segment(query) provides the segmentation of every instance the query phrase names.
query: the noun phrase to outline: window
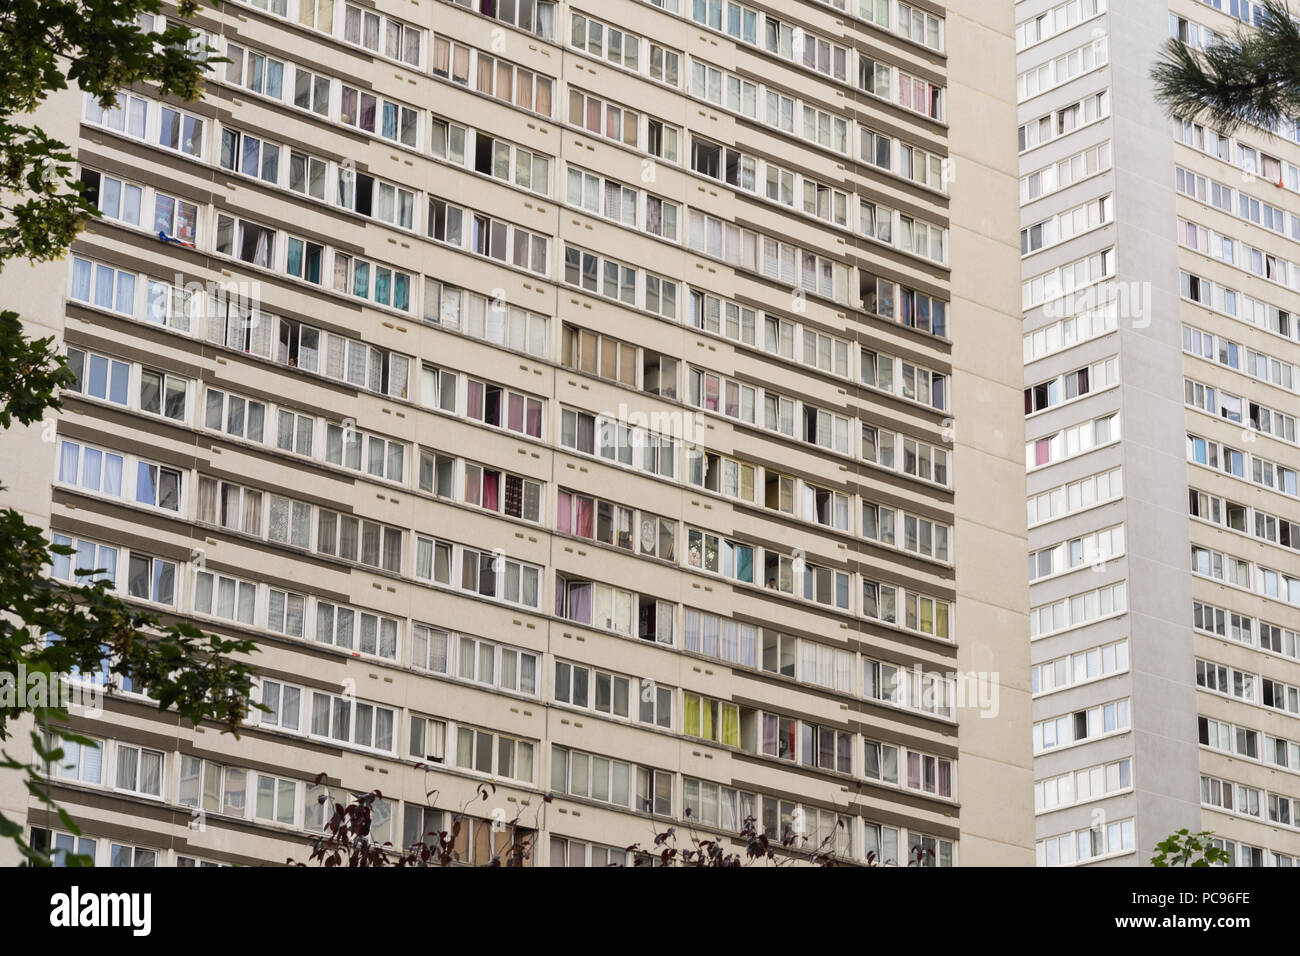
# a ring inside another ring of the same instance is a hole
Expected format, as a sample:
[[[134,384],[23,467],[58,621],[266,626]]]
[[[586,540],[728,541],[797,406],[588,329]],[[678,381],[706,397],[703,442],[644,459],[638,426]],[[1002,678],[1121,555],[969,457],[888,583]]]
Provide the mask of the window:
[[[758,667],[757,654],[758,630],[752,625],[687,608],[685,612],[683,650],[708,656],[749,667]]]
[[[161,752],[125,744],[119,742],[116,746],[116,766],[115,785],[116,789],[145,796],[162,798],[162,781],[164,756]]]
[[[117,221],[129,226],[140,226],[143,187],[90,169],[83,168],[80,177],[86,199],[99,209],[105,218]]]
[[[428,653],[432,671],[446,658],[447,666],[451,668],[450,655],[454,654],[454,668],[446,671],[465,680],[488,685],[530,696],[537,695],[537,674],[538,656],[533,653],[467,635],[444,634],[427,628],[426,633],[420,636],[428,640]],[[416,665],[422,666],[419,662],[421,658],[417,656]],[[417,655],[422,648],[416,645]]]
[[[556,665],[554,692],[557,701],[624,719],[630,719],[634,679],[619,675],[557,660]]]
[[[674,606],[649,596],[602,584],[558,575],[556,586],[556,615],[572,622],[668,645],[673,643]]]
[[[691,737],[735,747],[740,747],[740,718],[738,705],[684,692],[683,697],[684,705],[683,732]]]
[[[127,315],[134,315],[136,275],[73,256],[71,284],[69,299]]]
[[[100,106],[93,96],[86,94],[84,115],[86,122],[142,140],[146,133],[146,123],[149,104],[147,100],[120,91],[116,96],[116,105],[106,110]]]
[[[941,264],[947,261],[947,229],[904,215],[899,215],[899,223],[898,246],[903,250]]]
[[[709,142],[693,135],[691,145],[691,168],[697,172],[749,192],[756,191],[756,173],[758,160],[733,148]]]
[[[116,498],[121,497],[123,490],[122,482],[123,464],[127,459],[122,455],[64,439],[59,443],[59,483]]]
[[[103,355],[76,348],[68,347],[67,352],[67,362],[74,376],[73,382],[65,388],[77,393],[124,406],[128,405],[128,389],[131,365]]]
[[[581,50],[596,58],[604,59],[613,64],[634,72],[639,72],[642,38],[573,11],[571,22],[570,44],[576,49]]]
[[[483,381],[467,378],[466,397],[467,401],[466,416],[471,419],[493,427],[500,428],[540,439],[542,432],[543,402],[539,399]]]
[[[599,542],[628,551],[672,561],[675,556],[675,522],[612,502],[562,489],[558,492],[556,531]]]
[[[687,483],[721,495],[757,503],[760,489],[757,482],[758,466],[696,448],[687,448],[686,453],[686,469],[684,478]]]
[[[278,449],[310,457],[313,453],[313,440],[316,424],[315,417],[296,413],[289,409],[280,408],[275,411],[275,445]]]
[[[896,32],[913,41],[935,50],[942,50],[944,20],[908,4],[899,2],[897,6]]]
[[[46,730],[43,734],[46,750],[62,750],[62,757],[44,766],[44,771],[49,777],[96,785],[103,784],[103,760],[105,744],[102,740],[91,738],[85,743],[64,739],[56,732]]]
[[[282,148],[278,145],[232,128],[222,128],[219,164],[222,168],[266,181],[274,185],[279,185]],[[321,175],[323,180],[324,169],[322,162]],[[306,192],[305,188],[298,188],[298,192]],[[321,194],[318,198],[323,198],[323,187]]]
[[[296,107],[325,116],[329,116],[330,93],[333,80],[330,77],[313,73],[300,66],[295,66],[293,102]],[[300,8],[305,10],[313,7],[313,0],[300,0]],[[323,6],[327,4],[332,5],[332,0],[314,0]]]
[[[475,51],[475,73],[474,86],[478,91],[549,118],[552,113],[553,78],[536,73],[497,57],[490,56],[481,51]]]
[[[199,480],[199,499],[196,518],[200,522],[251,535],[262,536],[264,532],[262,514],[263,497],[262,492],[232,483],[201,476]]]
[[[254,775],[254,791],[253,818],[291,826],[295,824],[298,804],[298,782],[293,780],[260,773]],[[372,821],[372,832],[378,829],[378,818],[382,815],[376,812]]]
[[[225,215],[217,215],[216,251],[263,268],[270,268],[274,261],[277,234],[275,230],[244,220]]]
[[[1132,760],[1125,759],[1108,764],[1095,766],[1044,779],[1035,784],[1035,810],[1046,810],[1073,805],[1132,788]]]
[[[424,321],[514,350],[544,357],[549,351],[548,318],[512,305],[426,277]]]
[[[738,833],[748,819],[759,819],[758,798],[755,794],[737,790],[706,781],[684,778],[684,814],[689,823],[718,828],[731,833]]]
[[[109,867],[157,867],[158,851],[144,848],[125,845],[114,842],[110,844]]]
[[[355,698],[337,696],[319,691],[312,691],[310,735],[349,745],[354,745],[387,753],[395,753],[394,734],[395,710]]]
[[[1018,100],[1021,102],[1048,91],[1108,62],[1108,47],[1104,35],[1087,45],[1064,53],[1018,76]]]
[[[486,16],[493,17],[503,22],[546,39],[553,39],[555,35],[555,24],[556,4],[550,0],[521,0],[517,3],[501,2],[494,0],[473,0],[473,7]],[[464,6],[470,6],[469,0],[457,0]]]
[[[137,461],[135,485],[135,501],[141,504],[175,512],[180,512],[182,478],[180,470],[143,461]]]
[[[341,84],[339,120],[344,124],[411,148],[418,148],[419,124],[419,113],[416,109],[350,86],[346,84]]]
[[[327,168],[326,161],[292,148],[289,153],[289,170],[288,185],[291,190],[322,201],[326,199],[326,188],[325,184]]]
[[[410,720],[409,755],[418,760],[438,764],[444,763],[446,756],[445,750],[447,729],[445,721],[413,715]]]
[[[637,767],[637,784],[635,809],[655,815],[664,816],[672,816],[673,774],[663,771]]]
[[[625,807],[641,808],[641,804],[632,804],[632,766],[625,762],[552,745],[551,769],[552,767],[551,790],[558,793],[581,797]]]
[[[379,305],[405,311],[410,309],[411,275],[379,263],[344,254],[336,251],[333,256],[333,287],[335,291],[360,298]]]
[[[169,606],[175,605],[176,593],[175,594],[177,569],[175,562],[138,553],[132,551],[128,567],[128,594],[132,597]]]
[[[197,571],[193,604],[194,612],[253,626],[257,585],[228,576],[207,571]]]
[[[160,110],[161,115],[158,144],[166,148],[174,150],[196,158],[201,158],[203,141],[204,120],[163,105]]]
[[[1126,608],[1126,586],[1124,582],[1114,584],[1084,592],[1064,600],[1031,608],[1030,613],[1031,638],[1082,625],[1101,618],[1125,612]]]
[[[277,100],[283,100],[286,64],[282,61],[251,50],[247,50],[232,43],[227,43],[226,54],[229,61],[226,66],[226,82],[245,87],[252,92]]]
[[[474,150],[472,167],[479,172],[543,195],[549,195],[551,157],[531,151],[495,137],[477,129],[474,133]],[[464,164],[464,128],[434,118],[435,155]]]
[[[590,844],[557,836],[552,836],[550,845],[549,866],[556,867],[623,867],[631,865],[626,849],[610,847],[594,843]]]
[[[260,712],[259,721],[262,727],[274,727],[297,734],[301,729],[302,704],[305,698],[305,692],[302,688],[279,681],[264,678],[261,682],[261,703],[269,709],[264,712]]]
[[[267,407],[262,403],[209,387],[205,395],[204,427],[258,443],[262,442]]]
[[[364,216],[370,216],[383,222],[405,229],[413,229],[415,195],[412,191],[354,170],[340,168],[337,183],[337,202],[339,206]]]
[[[457,728],[456,751],[456,765],[460,768],[529,783],[533,782],[533,743],[501,734],[461,726]]]
[[[83,584],[92,584],[98,581],[104,581],[110,590],[116,585],[118,548],[72,537],[54,532],[50,538],[55,546],[72,549],[73,554],[53,554],[51,562],[51,574],[55,579]]]
[[[182,423],[186,421],[186,401],[189,382],[185,379],[147,368],[142,368],[139,401],[141,411],[163,416]]]
[[[330,644],[346,650],[357,650],[361,653],[394,661],[398,655],[398,621],[348,606],[331,604],[327,601],[316,601],[316,640],[321,644]]]
[[[514,224],[430,197],[428,230],[430,237],[445,242],[481,256],[492,258],[541,275],[546,275],[549,267],[549,237],[532,232]]]
[[[345,8],[343,35],[344,40],[414,67],[420,67],[421,51],[424,31],[418,28],[387,17],[382,17],[371,10],[347,4]]]

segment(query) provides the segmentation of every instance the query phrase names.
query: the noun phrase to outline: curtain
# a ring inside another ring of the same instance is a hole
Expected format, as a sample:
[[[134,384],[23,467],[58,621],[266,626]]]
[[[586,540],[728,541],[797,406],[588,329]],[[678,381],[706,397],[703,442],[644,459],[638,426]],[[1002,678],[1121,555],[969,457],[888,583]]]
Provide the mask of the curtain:
[[[260,492],[246,491],[244,495],[244,506],[243,529],[246,533],[255,534],[260,534],[261,528],[261,510],[262,496]]]
[[[699,706],[699,735],[704,740],[716,740],[718,732],[718,701],[704,700],[697,698]],[[690,723],[686,724],[690,728]]]
[[[515,105],[529,110],[533,109],[533,83],[534,77],[532,73],[519,67],[516,73],[515,78],[514,101]]]
[[[525,400],[523,396],[513,392],[507,394],[507,416],[506,427],[513,431],[523,432],[525,428],[524,417],[524,410]]]
[[[577,508],[576,533],[579,537],[594,538],[595,503],[593,498],[576,497]]]
[[[376,128],[376,115],[378,100],[373,94],[361,93],[360,98],[360,115],[358,125],[361,129],[374,133]]]
[[[740,746],[739,715],[739,709],[733,705],[723,705],[722,712],[722,722],[720,739],[723,744],[734,746]]]
[[[523,478],[507,474],[504,478],[504,490],[502,506],[504,513],[516,517],[529,517],[524,511],[523,491],[524,485]]]
[[[700,645],[700,612],[690,609],[685,609],[685,627],[684,650],[698,652]]]
[[[289,595],[287,599],[285,633],[295,637],[303,636],[304,614],[304,600],[301,596]]]
[[[355,560],[357,556],[359,523],[356,518],[348,516],[339,516],[340,531],[338,555],[349,560]]]
[[[118,750],[118,761],[117,786],[122,789],[135,790],[137,782],[137,772],[140,753],[136,748],[123,747]]]
[[[722,659],[733,662],[737,661],[737,625],[735,621],[729,619],[721,621],[721,642],[720,655]]]
[[[218,484],[215,479],[201,477],[199,483],[199,494],[197,519],[201,522],[212,524],[217,524],[217,500]]]
[[[720,619],[714,615],[703,616],[702,652],[709,656],[717,657],[720,626]]]
[[[79,484],[78,462],[80,446],[72,442],[62,441],[61,446],[59,481],[70,484]]]
[[[592,624],[592,585],[588,583],[568,583],[568,618],[581,623]]]

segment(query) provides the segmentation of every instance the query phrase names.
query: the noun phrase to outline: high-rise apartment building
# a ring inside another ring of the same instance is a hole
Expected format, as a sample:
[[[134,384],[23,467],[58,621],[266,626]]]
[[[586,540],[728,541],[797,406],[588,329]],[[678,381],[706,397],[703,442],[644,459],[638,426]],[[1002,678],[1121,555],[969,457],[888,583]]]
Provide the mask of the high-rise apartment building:
[[[1212,830],[1239,865],[1293,865],[1300,850],[1300,646],[1300,572],[1295,415],[1300,336],[1295,317],[1300,287],[1300,127],[1271,136],[1249,126],[1230,137],[1204,125],[1171,123],[1153,98],[1149,71],[1169,36],[1197,46],[1259,20],[1260,6],[1247,0],[1173,0],[1169,3],[1026,0],[1016,3],[1029,526],[1038,864],[1146,864],[1159,840],[1184,827]]]
[[[375,790],[378,839],[406,845],[467,807],[458,849],[472,863],[526,838],[534,865],[625,864],[663,828],[733,836],[748,815],[797,855],[824,844],[846,863],[1031,863],[1029,711],[1016,253],[1012,9],[980,0],[741,3],[728,0],[256,0],[203,9],[194,22],[222,58],[196,104],[132,88],[107,112],[70,91],[41,114],[48,132],[74,145],[81,176],[101,210],[64,263],[7,269],[2,287],[36,334],[56,335],[78,377],[51,426],[6,434],[6,497],[77,552],[51,569],[59,579],[101,567],[123,599],[259,644],[258,713],[241,739],[179,724],[125,687],[71,723],[100,746],[70,749],[55,790],[85,834],[76,840],[7,778],[0,803],[46,845],[92,853],[101,865],[203,865],[303,859],[322,822],[320,798]]]

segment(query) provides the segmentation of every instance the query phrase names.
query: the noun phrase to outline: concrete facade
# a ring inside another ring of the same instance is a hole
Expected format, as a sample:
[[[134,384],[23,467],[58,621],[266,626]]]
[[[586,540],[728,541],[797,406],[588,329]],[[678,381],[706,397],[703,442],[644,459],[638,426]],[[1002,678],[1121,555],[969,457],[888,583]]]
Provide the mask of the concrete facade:
[[[1287,865],[1300,848],[1290,804],[1300,791],[1294,759],[1267,759],[1264,738],[1295,739],[1297,709],[1284,690],[1297,679],[1295,650],[1270,653],[1260,645],[1260,621],[1295,634],[1300,590],[1266,584],[1267,570],[1294,577],[1300,569],[1293,538],[1255,531],[1255,516],[1294,514],[1295,487],[1252,477],[1252,456],[1295,466],[1295,429],[1251,418],[1248,405],[1294,409],[1294,384],[1273,385],[1240,371],[1196,357],[1189,328],[1258,346],[1288,367],[1299,356],[1295,327],[1270,336],[1265,308],[1256,319],[1202,307],[1189,292],[1188,275],[1215,276],[1237,293],[1290,312],[1300,278],[1293,264],[1270,278],[1247,271],[1255,243],[1286,258],[1300,231],[1269,231],[1237,214],[1240,195],[1265,196],[1285,209],[1296,206],[1279,187],[1243,176],[1241,148],[1261,148],[1300,160],[1295,141],[1272,141],[1258,130],[1241,131],[1220,162],[1186,146],[1153,98],[1149,70],[1167,37],[1231,33],[1234,17],[1206,3],[1017,2],[1025,366],[1038,864],[1146,865],[1159,841],[1183,827],[1218,833],[1238,862]],[[1233,721],[1255,735],[1258,745],[1210,747],[1197,727],[1204,716]],[[1199,465],[1196,438],[1209,438],[1246,454],[1239,477]],[[1227,212],[1181,194],[1188,169],[1230,189]],[[1249,629],[1201,627],[1203,604],[1251,616]],[[1233,401],[1240,414],[1197,409],[1197,384]],[[1187,243],[1187,222],[1220,231],[1216,263],[1208,244]],[[1200,547],[1248,562],[1230,571]],[[1223,263],[1223,236],[1231,240],[1237,269]],[[1207,664],[1228,666],[1225,689]],[[1240,532],[1229,529],[1225,502],[1232,504]],[[1122,586],[1124,606],[1102,602]],[[1197,492],[1219,497],[1219,504],[1197,504]]]
[[[520,838],[536,866],[626,863],[666,827],[732,837],[746,815],[798,857],[823,846],[847,864],[1028,864],[1031,859],[1027,588],[1017,574],[1025,550],[1016,269],[1012,11],[968,0],[951,3],[604,3],[274,0],[203,10],[196,24],[223,57],[198,104],[169,103],[140,88],[107,115],[72,91],[46,110],[106,208],[62,264],[8,268],[0,284],[31,325],[56,335],[83,377],[50,427],[7,436],[6,499],[105,566],[125,599],[258,643],[259,699],[274,707],[235,738],[180,725],[125,687],[72,725],[103,744],[55,776],[100,865],[253,864],[303,858],[319,825],[319,796],[381,790],[381,837],[399,845],[465,809],[461,858],[480,863]],[[0,796],[38,838],[76,846],[19,792]],[[958,677],[974,674],[984,691],[957,700]]]

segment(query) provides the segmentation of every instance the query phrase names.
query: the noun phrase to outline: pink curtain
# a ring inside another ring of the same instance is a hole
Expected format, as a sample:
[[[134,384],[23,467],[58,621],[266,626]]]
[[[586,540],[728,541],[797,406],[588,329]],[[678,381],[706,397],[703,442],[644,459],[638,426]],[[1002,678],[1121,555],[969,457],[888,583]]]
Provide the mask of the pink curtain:
[[[557,531],[561,533],[572,533],[571,506],[573,496],[569,493],[561,491],[558,495],[557,506]]]
[[[508,404],[507,411],[508,415],[507,426],[510,430],[520,432],[524,430],[523,412],[524,398],[518,394],[510,393],[508,397]]]
[[[594,500],[589,498],[577,497],[577,525],[576,532],[580,537],[592,538],[594,534],[593,524],[594,520]]]

